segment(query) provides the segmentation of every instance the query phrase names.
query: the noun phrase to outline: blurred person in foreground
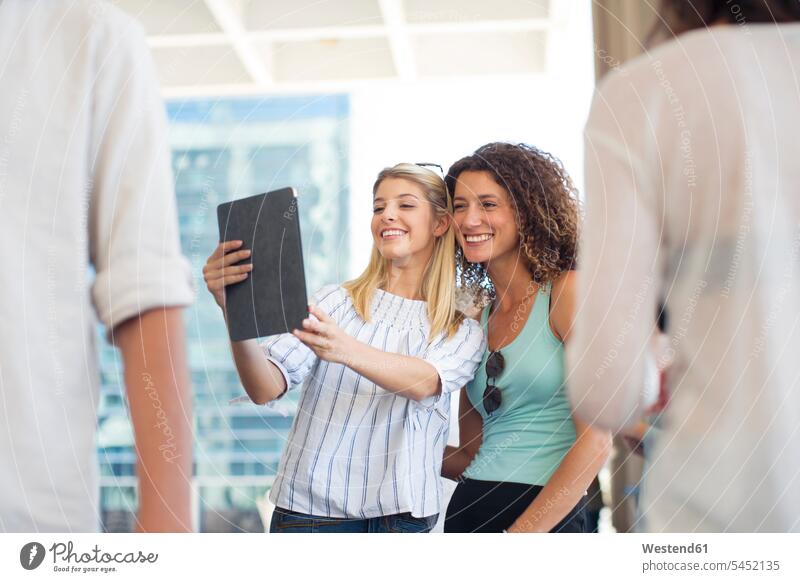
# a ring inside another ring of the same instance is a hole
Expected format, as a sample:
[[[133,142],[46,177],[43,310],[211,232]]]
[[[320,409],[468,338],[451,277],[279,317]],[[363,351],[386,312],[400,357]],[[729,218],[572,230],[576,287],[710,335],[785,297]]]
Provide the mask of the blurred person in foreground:
[[[800,167],[796,160],[796,139],[800,131],[800,23],[800,4],[797,0],[738,2],[715,1],[689,2],[663,0],[660,23],[670,39],[611,74],[598,87],[586,128],[586,221],[581,248],[576,325],[567,350],[570,396],[579,418],[616,431],[640,422],[644,407],[640,394],[655,320],[649,316],[663,297],[669,313],[668,405],[646,469],[641,510],[650,532],[800,532],[800,194]]]
[[[151,58],[141,28],[109,4],[79,0],[70,2],[5,0],[0,5],[0,187],[0,244],[3,254],[0,287],[0,532],[91,532],[100,529],[96,437],[99,374],[94,341],[97,315],[122,355],[127,398],[135,435],[139,485],[137,531],[190,531],[191,407],[181,311],[193,298],[188,263],[180,253],[165,115]]]

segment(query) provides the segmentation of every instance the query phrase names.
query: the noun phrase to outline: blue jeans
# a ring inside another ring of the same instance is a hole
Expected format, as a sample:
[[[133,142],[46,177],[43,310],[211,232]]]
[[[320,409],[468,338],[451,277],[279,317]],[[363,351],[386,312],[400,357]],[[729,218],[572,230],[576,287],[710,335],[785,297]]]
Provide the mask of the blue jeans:
[[[270,533],[428,533],[437,522],[438,514],[422,518],[413,517],[410,513],[404,513],[365,519],[337,518],[309,515],[294,512],[276,507],[271,520]]]

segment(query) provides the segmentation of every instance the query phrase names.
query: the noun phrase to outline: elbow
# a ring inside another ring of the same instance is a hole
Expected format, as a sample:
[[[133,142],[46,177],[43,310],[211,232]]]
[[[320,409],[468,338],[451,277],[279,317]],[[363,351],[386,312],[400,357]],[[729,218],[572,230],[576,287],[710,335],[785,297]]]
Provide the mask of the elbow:
[[[264,405],[273,400],[266,395],[262,393],[252,391],[245,389],[252,402],[257,405]]]
[[[437,386],[434,388],[421,388],[409,390],[405,392],[406,397],[413,401],[422,403],[441,394],[441,387]]]
[[[259,387],[255,387],[244,385],[245,390],[253,403],[257,405],[265,405],[275,400],[283,394],[283,392],[278,393],[274,393],[269,390]]]
[[[254,404],[259,405],[265,405],[271,401],[271,399],[265,397],[259,396],[251,396],[251,400]]]
[[[410,398],[415,401],[422,402],[439,396],[443,393],[441,379],[437,373],[433,382],[427,383],[424,385],[418,386],[417,389],[411,391]]]
[[[256,374],[249,375],[245,378],[240,375],[242,382],[247,393],[255,404],[260,405],[265,405],[281,397],[288,391],[289,383],[289,378],[284,376],[283,372],[271,361],[267,360],[268,364],[265,369],[266,373],[262,373],[262,370],[258,370]]]
[[[437,371],[434,376],[428,376],[423,379],[412,383],[410,387],[402,389],[399,394],[413,401],[423,403],[439,396],[442,394],[442,381]]]

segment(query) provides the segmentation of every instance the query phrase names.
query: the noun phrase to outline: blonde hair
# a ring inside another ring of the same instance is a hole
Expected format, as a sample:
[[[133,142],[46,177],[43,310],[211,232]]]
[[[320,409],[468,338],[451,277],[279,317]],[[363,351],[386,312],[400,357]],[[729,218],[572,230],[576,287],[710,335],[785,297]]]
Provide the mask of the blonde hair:
[[[421,288],[422,297],[427,303],[427,310],[430,327],[429,342],[442,332],[446,332],[448,337],[454,335],[464,318],[463,314],[456,309],[456,297],[455,236],[451,224],[445,233],[435,239],[433,254],[424,273]],[[380,172],[373,186],[373,197],[383,181],[392,178],[405,179],[421,187],[436,216],[452,216],[452,205],[443,179],[433,172],[415,164],[401,163]],[[375,291],[387,282],[389,262],[381,254],[374,243],[368,266],[360,276],[342,284],[349,294],[358,315],[365,321],[369,321],[371,304]]]

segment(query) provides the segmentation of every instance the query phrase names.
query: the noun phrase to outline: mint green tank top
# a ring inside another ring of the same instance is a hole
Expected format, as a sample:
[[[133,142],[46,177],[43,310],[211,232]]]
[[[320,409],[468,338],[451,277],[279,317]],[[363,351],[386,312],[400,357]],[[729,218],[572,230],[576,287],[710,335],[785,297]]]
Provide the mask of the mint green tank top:
[[[576,440],[576,432],[564,383],[564,352],[562,343],[554,336],[549,324],[550,284],[541,287],[522,331],[510,344],[499,350],[505,359],[505,371],[494,381],[502,393],[501,406],[488,417],[482,401],[487,381],[485,366],[488,352],[484,356],[474,379],[467,387],[467,394],[472,405],[483,417],[483,439],[478,453],[464,473],[464,477],[480,480],[512,482],[544,486]],[[482,328],[486,331],[490,306],[486,306],[481,315]]]

